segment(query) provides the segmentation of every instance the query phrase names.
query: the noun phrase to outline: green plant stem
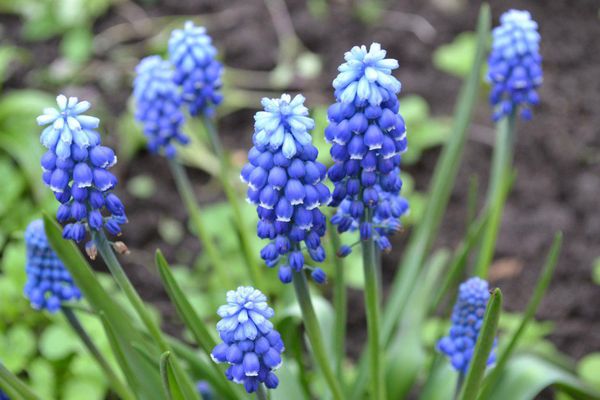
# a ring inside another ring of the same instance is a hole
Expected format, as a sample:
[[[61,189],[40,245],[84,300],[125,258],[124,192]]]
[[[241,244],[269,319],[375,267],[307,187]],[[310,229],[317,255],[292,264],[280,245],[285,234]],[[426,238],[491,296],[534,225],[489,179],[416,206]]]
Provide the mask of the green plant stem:
[[[92,231],[92,236],[100,254],[109,270],[117,283],[126,296],[138,315],[151,336],[162,352],[171,351],[170,347],[159,328],[146,308],[141,298],[126,275],[107,239],[104,231]],[[182,391],[186,394],[186,398],[194,399],[198,399],[198,395],[193,384],[179,363],[177,358],[173,356],[173,367],[176,375],[182,378],[182,382],[177,381],[182,385]]]
[[[260,400],[268,400],[268,396],[267,391],[263,384],[259,384],[256,394],[257,394],[257,398]]]
[[[381,367],[380,314],[380,303],[377,264],[375,256],[375,244],[372,235],[370,238],[361,242],[363,261],[363,267],[365,283],[364,291],[367,322],[369,365],[371,390],[371,398],[378,400],[385,400],[383,375]],[[372,223],[372,211],[366,208],[362,221],[364,223]]]
[[[293,282],[298,302],[302,313],[304,326],[311,345],[313,356],[324,377],[326,382],[330,389],[335,400],[343,400],[344,398],[341,388],[329,363],[329,358],[325,348],[321,331],[317,317],[313,307],[306,277],[304,271],[293,271]]]
[[[6,393],[13,399],[18,400],[41,400],[31,389],[12,373],[0,362],[0,388],[3,388]]]
[[[72,328],[78,335],[88,350],[97,362],[106,375],[111,384],[112,389],[123,399],[127,400],[131,400],[135,399],[135,396],[123,382],[104,357],[95,345],[71,308],[61,307],[61,310]]]
[[[217,130],[213,120],[204,117],[203,122],[209,137],[211,146],[220,161],[220,170],[219,177],[221,184],[232,210],[233,216],[233,221],[237,228],[241,247],[245,262],[251,279],[255,286],[265,288],[253,250],[251,244],[251,240],[245,225],[245,219],[240,206],[239,197],[229,179],[230,173],[230,169],[229,158],[225,152],[219,138]]]
[[[328,231],[332,246],[331,253],[333,258],[335,273],[335,278],[333,284],[333,294],[335,317],[332,343],[334,343],[335,369],[339,383],[343,383],[343,361],[345,357],[345,342],[346,332],[347,310],[347,292],[345,279],[344,262],[342,258],[335,255],[336,251],[341,247],[340,239],[335,227],[329,224]]]
[[[184,167],[175,160],[169,158],[168,163],[175,181],[178,190],[187,210],[197,236],[201,242],[219,279],[225,287],[233,287],[233,283],[221,256],[203,221],[201,212],[194,195],[191,183]]]
[[[462,372],[460,372],[457,380],[455,391],[453,398],[454,400],[458,400],[464,381],[465,377],[465,374]]]
[[[481,240],[481,244],[475,266],[475,274],[485,279],[487,277],[490,265],[494,254],[494,250],[499,230],[506,198],[504,191],[505,184],[511,174],[515,131],[515,122],[516,116],[514,112],[508,116],[503,118],[498,122],[497,127],[496,141],[492,160],[492,164],[486,202],[491,211],[490,217]]]

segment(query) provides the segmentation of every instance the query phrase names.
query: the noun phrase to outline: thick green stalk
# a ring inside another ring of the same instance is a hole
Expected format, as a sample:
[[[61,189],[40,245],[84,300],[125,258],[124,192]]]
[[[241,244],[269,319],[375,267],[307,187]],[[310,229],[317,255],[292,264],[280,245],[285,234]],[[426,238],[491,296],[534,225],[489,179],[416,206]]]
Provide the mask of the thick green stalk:
[[[380,293],[378,281],[377,263],[375,255],[375,244],[372,235],[370,238],[361,242],[363,258],[363,267],[365,283],[364,291],[366,315],[367,319],[368,348],[371,394],[371,398],[377,400],[381,400],[385,399],[385,391],[382,367],[381,363],[380,320]],[[367,208],[363,217],[362,222],[372,224],[372,211]]]
[[[105,235],[104,231],[92,231],[93,240],[96,244],[98,251],[115,280],[128,299],[151,336],[162,352],[171,351],[170,346],[163,336],[159,328],[148,311],[141,298],[126,275]],[[184,371],[176,357],[173,357],[173,365],[176,375],[182,379],[182,389],[186,399],[198,399],[198,395],[194,386],[190,379]]]
[[[343,400],[344,398],[339,382],[337,380],[329,362],[329,358],[325,348],[321,331],[317,317],[313,307],[306,277],[304,271],[296,272],[293,273],[293,282],[298,302],[302,313],[304,326],[311,345],[313,356],[324,377],[326,382],[330,389],[335,400]]]
[[[229,159],[224,150],[219,138],[217,130],[213,121],[208,118],[204,118],[203,121],[209,137],[212,149],[220,160],[220,170],[219,177],[221,184],[232,210],[233,216],[233,221],[236,225],[245,262],[251,279],[256,287],[266,288],[262,283],[258,264],[253,252],[249,235],[244,223],[245,219],[240,206],[239,197],[229,179],[230,173],[230,168]]]
[[[103,371],[111,384],[111,388],[123,399],[128,400],[134,400],[136,397],[122,381],[95,345],[71,308],[62,307],[61,310],[74,331],[76,332],[86,347]]]
[[[461,392],[465,377],[465,374],[462,372],[460,372],[457,379],[456,386],[453,399],[456,400],[458,400],[459,396]]]
[[[510,178],[513,155],[516,116],[514,112],[497,123],[497,131],[487,196],[487,206],[491,211],[489,220],[482,238],[477,260],[475,266],[475,274],[486,279],[493,256],[506,198],[504,194],[505,182]]]
[[[258,388],[256,393],[257,395],[258,400],[268,400],[268,396],[267,391],[263,384],[259,384]]]
[[[335,273],[335,278],[333,284],[333,294],[335,317],[332,343],[334,343],[335,368],[339,383],[343,383],[343,370],[342,366],[345,355],[345,342],[346,332],[347,310],[347,293],[343,258],[339,257],[335,255],[336,251],[341,247],[340,237],[334,227],[329,223],[328,232],[331,242],[331,253],[333,258]]]
[[[181,196],[193,225],[195,232],[205,249],[212,265],[215,270],[218,277],[225,287],[233,287],[233,283],[216,245],[207,230],[202,218],[202,214],[196,200],[191,183],[184,167],[175,160],[169,159],[168,163],[175,181],[177,189]]]

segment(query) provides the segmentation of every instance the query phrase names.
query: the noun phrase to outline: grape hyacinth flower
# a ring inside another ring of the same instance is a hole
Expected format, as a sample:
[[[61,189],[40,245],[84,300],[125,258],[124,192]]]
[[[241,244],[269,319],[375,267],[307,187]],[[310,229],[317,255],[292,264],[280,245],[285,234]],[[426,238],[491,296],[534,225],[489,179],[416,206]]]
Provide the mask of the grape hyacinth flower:
[[[166,157],[171,158],[175,156],[176,152],[174,141],[186,145],[190,140],[182,131],[184,117],[181,108],[181,98],[178,87],[173,81],[174,73],[172,66],[169,62],[164,60],[159,56],[150,56],[141,60],[136,69],[136,76],[134,80],[133,94],[136,104],[135,119],[143,124],[143,131],[148,140],[147,146],[150,153],[158,153],[162,151]]]
[[[280,335],[269,320],[274,314],[273,309],[268,306],[266,296],[258,290],[251,287],[240,287],[235,291],[227,291],[227,304],[220,307],[217,312],[222,319],[218,322],[217,327],[222,342],[213,349],[211,356],[214,361],[220,363],[229,362],[230,366],[225,373],[228,379],[236,383],[243,384],[248,394],[257,391],[260,384],[264,383],[267,388],[272,389],[277,388],[279,381],[274,372],[281,364],[282,360],[281,355],[284,350],[284,345]]]
[[[215,106],[219,105],[223,99],[220,90],[222,84],[221,77],[223,68],[220,62],[215,59],[217,51],[213,45],[211,37],[206,34],[206,28],[195,26],[192,21],[187,21],[182,29],[172,31],[168,46],[169,58],[175,69],[174,74],[174,82],[182,88],[181,97],[188,106],[190,115],[195,116],[201,114],[209,116],[213,114]]]
[[[366,46],[355,46],[345,54],[345,62],[338,69],[340,73],[333,82],[336,100],[328,109],[329,125],[325,131],[326,140],[332,145],[330,152],[335,164],[328,170],[328,175],[335,186],[332,196],[331,206],[342,206],[343,217],[334,218],[332,222],[337,225],[340,232],[346,231],[360,222],[359,229],[362,239],[366,240],[372,237],[384,248],[389,248],[387,237],[396,225],[373,230],[372,222],[366,220],[366,210],[371,210],[373,214],[383,216],[387,223],[394,213],[388,206],[402,201],[392,199],[398,197],[402,184],[399,173],[400,169],[401,153],[405,151],[407,145],[405,123],[399,112],[399,103],[397,96],[401,89],[401,83],[392,75],[392,71],[398,67],[398,62],[393,59],[385,59],[386,53],[377,43],[372,43],[368,51]],[[400,207],[394,214],[400,215],[405,207]]]
[[[79,102],[77,98],[58,95],[57,100],[58,108],[44,108],[44,114],[36,118],[39,125],[48,125],[41,133],[40,141],[48,150],[41,159],[44,183],[54,192],[56,198],[61,204],[56,212],[58,221],[66,224],[63,229],[63,237],[79,242],[85,238],[87,230],[99,231],[104,228],[113,235],[120,235],[122,224],[126,222],[124,207],[120,200],[112,191],[117,183],[117,178],[108,170],[118,162],[114,152],[111,148],[102,145],[99,133],[95,130],[99,125],[99,118],[81,114],[90,108],[90,103],[86,101]],[[90,241],[89,246],[94,246]]]
[[[0,389],[0,400],[10,400],[10,399],[6,393]]]
[[[201,380],[196,383],[196,388],[197,392],[201,395],[202,400],[213,400],[214,398],[212,389],[210,385],[207,381],[203,380]]]
[[[542,59],[539,53],[540,34],[537,29],[537,23],[531,17],[529,11],[510,10],[501,16],[501,25],[493,29],[493,37],[492,50],[488,60],[489,68],[487,79],[492,85],[490,100],[495,109],[492,119],[497,120],[516,112],[521,107],[520,114],[523,119],[531,119],[530,106],[538,104],[539,98],[536,89],[541,85],[543,78],[541,63]]]
[[[311,258],[316,262],[322,262],[325,258],[325,252],[320,240],[326,229],[326,219],[319,206],[328,204],[330,200],[329,190],[322,182],[326,175],[326,167],[317,161],[318,150],[312,144],[312,138],[309,131],[314,128],[314,122],[308,115],[303,96],[297,94],[293,99],[285,93],[278,99],[263,98],[262,103],[265,110],[255,114],[255,131],[253,137],[254,147],[248,152],[249,163],[242,168],[241,179],[249,185],[247,195],[248,201],[256,205],[259,218],[257,229],[258,237],[271,240],[260,252],[268,267],[275,267],[287,254],[287,262],[283,262],[279,267],[279,277],[282,282],[287,283],[292,282],[292,270],[301,271],[305,266],[305,259],[300,246],[304,242]],[[325,273],[319,268],[310,267],[313,279],[319,283],[325,282]]]
[[[63,302],[82,299],[81,292],[74,283],[70,274],[62,262],[51,248],[45,233],[42,219],[36,219],[29,224],[25,232],[26,256],[26,269],[27,281],[24,288],[24,292],[34,309],[38,310],[45,309],[52,313],[59,310]]]
[[[487,303],[490,297],[488,282],[477,277],[473,277],[461,284],[459,288],[458,297],[454,306],[451,319],[452,323],[448,336],[443,337],[437,344],[437,349],[448,357],[453,367],[458,371],[463,374],[467,372],[484,319]],[[489,356],[487,363],[489,365],[495,361],[495,352],[493,349]]]

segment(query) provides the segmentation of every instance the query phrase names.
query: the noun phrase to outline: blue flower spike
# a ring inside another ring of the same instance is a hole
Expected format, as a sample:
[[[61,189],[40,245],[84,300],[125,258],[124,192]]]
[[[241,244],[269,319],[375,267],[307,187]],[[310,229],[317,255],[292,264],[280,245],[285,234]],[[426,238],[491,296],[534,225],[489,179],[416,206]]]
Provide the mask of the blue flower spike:
[[[82,295],[65,266],[51,248],[45,233],[42,219],[36,219],[29,224],[25,232],[26,256],[26,270],[27,280],[24,288],[24,292],[32,307],[37,310],[45,309],[52,313],[57,312],[63,303],[81,299]]]
[[[340,207],[332,220],[340,233],[350,230],[359,230],[362,240],[373,238],[382,250],[388,250],[392,247],[386,237],[400,228],[399,218],[408,211],[408,204],[399,194],[401,189],[400,168],[401,155],[407,148],[405,123],[399,112],[399,102],[397,96],[401,89],[401,84],[391,73],[399,66],[396,60],[386,58],[386,51],[376,42],[368,48],[355,46],[345,54],[345,62],[338,69],[340,73],[333,82],[336,101],[328,110],[329,124],[325,131],[326,140],[331,144],[330,153],[335,164],[328,170],[328,176],[334,184],[331,206]],[[372,210],[373,222],[363,221],[367,209]],[[340,255],[347,255],[350,249],[346,247],[340,250]]]
[[[148,150],[152,153],[161,153],[172,159],[176,154],[174,143],[187,144],[190,140],[182,131],[184,120],[184,116],[181,110],[181,97],[179,89],[174,82],[174,72],[170,63],[159,56],[150,56],[141,60],[136,69],[136,76],[134,80],[133,94],[136,104],[135,119],[143,124],[143,131],[148,140],[147,144]]]
[[[213,349],[211,356],[215,362],[231,364],[225,373],[227,378],[235,383],[242,384],[248,393],[256,392],[261,383],[270,389],[277,388],[279,381],[274,372],[282,363],[281,355],[284,350],[284,345],[280,335],[270,321],[274,314],[273,310],[267,303],[267,297],[260,291],[251,287],[240,287],[235,291],[228,291],[227,296],[227,303],[218,309],[218,314],[222,319],[218,322],[217,327],[222,342]]]
[[[99,133],[95,130],[99,125],[99,118],[81,114],[90,108],[90,103],[86,101],[79,102],[77,98],[60,95],[57,98],[58,109],[48,108],[36,119],[39,125],[48,125],[41,133],[40,142],[48,149],[41,159],[43,181],[54,193],[56,198],[61,204],[56,212],[58,221],[65,224],[63,230],[63,237],[79,242],[86,238],[86,231],[106,229],[111,235],[120,235],[121,225],[127,221],[123,204],[112,191],[117,183],[117,178],[108,170],[118,162],[113,149],[102,145]]]
[[[494,109],[493,119],[497,121],[503,117],[515,113],[520,109],[520,114],[523,119],[530,119],[532,115],[530,107],[539,103],[537,91],[543,80],[542,61],[539,51],[540,36],[537,23],[531,19],[531,14],[527,11],[521,11],[512,9],[504,13],[500,18],[501,25],[493,29],[493,37],[492,50],[488,60],[489,70],[487,78],[491,85],[490,101]]]
[[[10,399],[6,393],[0,389],[0,400],[10,400]]]
[[[248,153],[249,162],[242,168],[241,179],[248,184],[247,201],[256,205],[259,218],[257,233],[259,238],[271,240],[261,251],[261,256],[269,268],[279,265],[279,279],[286,284],[292,281],[293,271],[302,271],[304,267],[309,269],[314,280],[318,283],[325,283],[326,277],[323,271],[307,265],[301,245],[305,245],[308,254],[313,261],[319,263],[325,260],[325,252],[320,240],[326,231],[326,218],[319,208],[330,203],[330,192],[323,182],[326,176],[326,167],[317,161],[318,150],[312,144],[310,132],[314,127],[314,122],[308,115],[308,110],[304,105],[304,98],[301,94],[294,97],[284,94],[278,99],[262,99],[264,110],[256,113],[253,140],[254,145]]]
[[[168,45],[169,59],[174,67],[174,82],[182,88],[182,99],[188,107],[191,116],[202,115],[211,116],[214,112],[214,108],[220,104],[222,100],[220,89],[222,84],[221,79],[223,68],[220,62],[215,59],[217,51],[213,45],[211,37],[206,34],[206,28],[194,25],[192,21],[187,21],[182,29],[177,29],[172,32]]]
[[[454,306],[451,319],[452,323],[448,336],[443,337],[437,344],[437,349],[448,357],[453,367],[458,371],[463,374],[467,372],[484,319],[487,303],[490,297],[488,282],[477,277],[473,277],[461,284],[459,288],[458,297]],[[495,362],[495,350],[493,349],[490,354],[487,363],[489,365]],[[496,343],[493,344],[495,349]]]

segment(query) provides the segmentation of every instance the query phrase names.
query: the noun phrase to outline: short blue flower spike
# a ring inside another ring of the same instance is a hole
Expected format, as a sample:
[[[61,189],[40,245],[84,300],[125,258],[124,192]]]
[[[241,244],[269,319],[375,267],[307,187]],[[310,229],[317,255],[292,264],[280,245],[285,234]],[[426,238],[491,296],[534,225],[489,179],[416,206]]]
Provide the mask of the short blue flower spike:
[[[332,222],[343,232],[358,224],[366,215],[365,211],[370,209],[373,215],[384,212],[386,223],[390,222],[387,215],[394,216],[387,205],[401,201],[399,195],[402,184],[400,177],[400,168],[401,155],[406,149],[407,144],[404,120],[399,113],[399,103],[397,96],[401,88],[400,82],[392,75],[392,71],[398,67],[398,61],[391,59],[385,59],[386,53],[377,43],[373,43],[368,50],[365,46],[356,46],[345,54],[345,62],[338,68],[340,72],[333,84],[335,90],[336,102],[330,106],[328,112],[329,124],[325,131],[325,138],[332,146],[330,151],[334,164],[328,171],[328,176],[334,184],[331,206],[342,208]],[[369,239],[375,232],[375,238],[380,245],[388,248],[387,236],[395,229],[379,228],[364,220],[359,228],[363,239]]]
[[[205,28],[194,25],[191,21],[187,21],[182,29],[177,29],[172,32],[168,43],[169,59],[175,68],[174,75],[174,82],[182,88],[182,99],[188,106],[190,115],[194,116],[199,114],[212,115],[215,107],[221,103],[222,97],[220,90],[222,84],[221,77],[223,68],[220,62],[215,59],[217,51],[212,44],[212,39],[206,33]]]
[[[174,143],[178,142],[185,145],[189,142],[189,138],[182,132],[182,126],[184,122],[184,116],[180,109],[181,103],[181,98],[178,87],[173,81],[174,72],[170,63],[159,56],[150,56],[141,60],[136,69],[133,94],[136,104],[135,119],[143,124],[144,133],[148,140],[147,146],[150,152],[155,153],[163,152],[168,158],[174,157],[176,153]]]
[[[286,284],[292,281],[293,271],[301,271],[305,266],[305,259],[301,247],[302,241],[306,246],[308,253],[314,262],[323,262],[326,254],[320,240],[326,229],[326,219],[319,207],[330,202],[330,191],[322,181],[326,175],[326,167],[317,161],[318,150],[313,146],[309,130],[314,127],[314,122],[308,115],[303,96],[299,95],[293,98],[285,94],[278,99],[262,99],[265,111],[258,112],[255,117],[254,147],[249,151],[248,162],[241,171],[241,179],[248,184],[247,200],[256,205],[259,218],[257,233],[259,237],[272,241],[261,250],[261,256],[268,267],[275,267],[287,254],[287,262],[283,262],[279,267],[279,279]],[[319,270],[311,275],[318,284],[326,280],[323,270]],[[313,271],[315,267],[307,267]]]
[[[284,350],[284,345],[280,335],[269,320],[274,314],[273,309],[268,306],[266,296],[258,290],[251,287],[240,287],[235,291],[228,291],[227,296],[227,304],[220,307],[217,312],[222,319],[218,322],[217,327],[222,342],[213,349],[211,356],[214,361],[220,363],[229,363],[230,367],[225,372],[228,379],[236,383],[243,384],[248,393],[255,392],[260,384],[264,383],[267,388],[272,389],[277,388],[279,381],[274,372],[281,364],[282,360],[281,355]]]
[[[493,120],[498,120],[519,110],[523,119],[531,119],[531,112],[530,107],[539,103],[537,88],[541,85],[543,78],[543,73],[541,65],[542,59],[539,53],[540,36],[537,29],[537,23],[531,19],[529,11],[510,10],[501,16],[501,25],[493,29],[492,50],[488,60],[489,68],[487,79],[492,85],[490,96],[490,101],[494,108]]]
[[[490,297],[489,287],[487,282],[477,277],[473,277],[460,285],[457,299],[453,311],[451,319],[452,325],[448,336],[443,337],[437,344],[437,349],[448,357],[453,367],[462,374],[467,372],[484,319],[487,303]],[[490,354],[487,363],[489,365],[495,362],[495,350],[493,349]],[[493,344],[495,349],[496,343]]]
[[[114,236],[121,233],[120,225],[126,222],[124,206],[119,199],[112,191],[117,183],[117,178],[108,170],[118,162],[114,152],[110,147],[102,146],[100,136],[96,129],[100,121],[96,118],[80,114],[90,108],[90,104],[85,101],[79,102],[76,97],[67,98],[60,94],[57,98],[58,109],[48,108],[37,119],[38,125],[48,125],[41,134],[41,142],[48,150],[41,159],[43,181],[54,193],[57,200],[61,203],[57,212],[58,221],[65,224],[63,231],[63,237],[79,242],[85,238],[87,229],[97,230],[105,229]]]
[[[52,313],[58,311],[64,302],[82,299],[81,293],[74,283],[72,278],[62,262],[54,252],[50,246],[45,233],[42,219],[36,219],[29,224],[25,232],[26,256],[26,269],[27,281],[24,288],[24,293],[30,301],[32,307],[37,310],[45,309]]]

